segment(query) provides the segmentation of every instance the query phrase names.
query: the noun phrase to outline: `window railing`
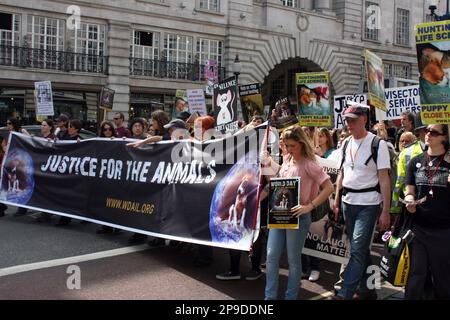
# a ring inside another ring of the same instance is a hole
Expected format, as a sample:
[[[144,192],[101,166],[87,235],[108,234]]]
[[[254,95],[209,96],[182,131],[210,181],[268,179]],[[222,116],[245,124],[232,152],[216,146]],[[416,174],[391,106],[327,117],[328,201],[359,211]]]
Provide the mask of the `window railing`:
[[[72,51],[57,51],[14,46],[0,45],[0,65],[24,68],[31,68],[57,70],[67,72],[72,72],[70,71],[92,73],[107,74],[108,62],[108,57],[71,52]]]
[[[130,57],[130,75],[157,78],[174,79],[192,81],[205,81],[204,72],[205,66],[198,63],[182,63],[159,60],[136,58]],[[219,79],[224,79],[225,75],[225,67],[219,67]]]

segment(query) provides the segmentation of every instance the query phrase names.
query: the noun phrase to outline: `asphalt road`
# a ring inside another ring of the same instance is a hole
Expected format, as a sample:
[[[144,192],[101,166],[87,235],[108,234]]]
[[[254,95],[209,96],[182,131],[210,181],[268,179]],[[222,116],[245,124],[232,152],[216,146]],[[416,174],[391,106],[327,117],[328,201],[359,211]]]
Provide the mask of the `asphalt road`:
[[[127,239],[131,235],[128,231],[118,235],[96,235],[95,230],[99,227],[94,224],[82,224],[76,219],[67,227],[56,227],[57,216],[49,223],[37,223],[29,215],[13,217],[14,208],[9,208],[5,217],[0,218],[0,299],[87,299],[91,300],[108,299],[233,300],[262,300],[264,296],[265,277],[255,280],[222,281],[216,280],[215,275],[226,271],[229,265],[227,249],[214,248],[214,262],[208,267],[194,267],[195,246],[185,245],[181,250],[169,246],[152,248],[145,244],[138,246],[127,246]],[[302,280],[299,299],[324,299],[330,296],[339,271],[340,265],[322,260],[321,267],[321,277],[317,283]],[[281,263],[280,292],[285,289],[288,271],[286,260]],[[400,291],[385,284],[378,294],[381,299],[385,299]],[[67,273],[69,266],[76,266],[79,271],[80,289],[68,288],[74,285],[73,272]],[[246,253],[241,258],[241,271],[244,276],[251,268]],[[374,255],[375,259],[379,256],[375,247]]]

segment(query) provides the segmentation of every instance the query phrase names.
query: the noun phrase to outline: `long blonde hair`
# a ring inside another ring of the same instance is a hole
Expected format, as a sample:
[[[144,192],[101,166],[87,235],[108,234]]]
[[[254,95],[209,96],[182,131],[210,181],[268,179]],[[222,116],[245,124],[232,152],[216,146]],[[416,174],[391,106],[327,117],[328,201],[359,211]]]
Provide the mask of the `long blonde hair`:
[[[302,146],[302,155],[306,158],[313,161],[316,161],[314,150],[311,144],[309,139],[306,134],[300,126],[295,126],[293,127],[288,129],[284,131],[283,131],[282,135],[283,141],[287,140],[288,139],[293,140],[301,144]]]

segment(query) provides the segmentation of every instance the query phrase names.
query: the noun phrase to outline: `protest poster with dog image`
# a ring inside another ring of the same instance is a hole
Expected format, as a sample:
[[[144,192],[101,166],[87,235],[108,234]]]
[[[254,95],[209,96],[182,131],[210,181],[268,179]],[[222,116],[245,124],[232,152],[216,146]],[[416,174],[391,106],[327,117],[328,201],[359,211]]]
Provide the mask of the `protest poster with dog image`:
[[[422,121],[426,124],[445,124],[450,123],[450,41],[448,38],[450,27],[450,21],[439,21],[437,22],[420,24],[416,26],[416,39],[418,63],[420,76],[419,78],[420,92],[421,114]]]
[[[332,105],[330,85],[330,77],[328,72],[324,72],[320,73],[302,73],[296,74],[297,94],[297,100],[299,111],[299,115],[300,125],[305,126],[324,126],[328,127],[332,125],[332,117],[331,115]]]
[[[269,209],[267,227],[273,229],[299,229],[299,218],[293,217],[290,209],[300,203],[300,178],[271,178],[269,185]]]
[[[250,123],[253,116],[258,115],[262,116],[264,113],[264,106],[262,97],[261,92],[261,84],[257,83],[252,84],[239,86],[239,95],[241,100],[241,104],[245,123]]]
[[[222,82],[214,85],[214,98],[213,96],[214,110],[215,126],[217,131],[223,134],[230,133],[232,134],[238,130],[238,126],[237,93],[237,83],[235,77],[230,77]]]
[[[271,112],[270,121],[271,119],[272,126],[276,127],[279,131],[298,123],[298,120],[296,115],[297,111],[294,105],[291,104],[288,97],[282,97],[276,102],[274,107]]]
[[[370,104],[381,110],[385,112],[387,111],[385,96],[384,77],[383,64],[382,59],[373,53],[366,49],[365,54],[365,59],[366,69],[368,81],[368,92]]]

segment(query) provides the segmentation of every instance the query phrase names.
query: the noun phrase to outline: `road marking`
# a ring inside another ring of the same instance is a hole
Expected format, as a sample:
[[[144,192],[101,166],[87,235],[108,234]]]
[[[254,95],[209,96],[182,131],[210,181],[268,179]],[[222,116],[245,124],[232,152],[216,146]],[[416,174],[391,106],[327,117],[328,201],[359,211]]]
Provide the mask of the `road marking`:
[[[324,299],[330,297],[334,295],[334,291],[330,291],[326,292],[316,296],[309,299],[307,300],[319,300]]]
[[[121,255],[143,251],[152,249],[146,244],[142,244],[144,245],[133,246],[110,250],[93,253],[65,258],[45,261],[40,262],[21,265],[0,269],[0,277],[31,271],[65,265],[78,263]]]

